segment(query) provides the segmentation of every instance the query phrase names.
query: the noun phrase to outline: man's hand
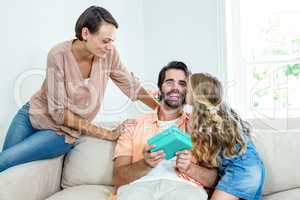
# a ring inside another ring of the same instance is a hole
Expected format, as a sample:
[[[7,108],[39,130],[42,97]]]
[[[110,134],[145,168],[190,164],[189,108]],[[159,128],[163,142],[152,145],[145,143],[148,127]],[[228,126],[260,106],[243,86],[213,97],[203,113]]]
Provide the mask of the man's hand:
[[[182,150],[184,151],[179,151],[176,153],[177,157],[176,162],[176,168],[177,168],[179,172],[187,173],[190,168],[191,168],[192,160],[192,152],[189,150]]]
[[[151,149],[155,148],[155,146],[151,146],[147,145],[144,149],[143,151],[144,159],[145,163],[151,167],[153,168],[154,167],[161,161],[164,159],[165,155],[166,154],[162,151],[153,152],[152,154]]]

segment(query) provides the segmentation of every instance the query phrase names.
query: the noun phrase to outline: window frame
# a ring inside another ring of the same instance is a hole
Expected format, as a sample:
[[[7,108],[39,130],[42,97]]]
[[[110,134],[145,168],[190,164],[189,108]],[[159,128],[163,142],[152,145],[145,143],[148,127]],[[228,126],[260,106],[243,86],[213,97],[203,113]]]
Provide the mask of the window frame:
[[[233,108],[239,108],[238,110],[242,117],[251,122],[256,129],[261,129],[273,131],[275,130],[280,131],[290,131],[300,129],[300,117],[294,118],[274,118],[259,116],[252,117],[256,114],[252,113],[250,118],[246,113],[251,109],[251,98],[246,98],[248,93],[246,89],[247,87],[246,79],[247,74],[243,67],[234,67],[237,66],[243,66],[251,64],[277,64],[299,62],[300,64],[300,58],[281,60],[274,60],[248,61],[244,60],[242,54],[240,26],[240,0],[233,0],[229,1],[223,0],[217,0],[217,34],[218,58],[219,62],[218,71],[220,78],[224,85],[225,91],[225,97],[226,101],[233,105]],[[245,98],[241,100],[241,96]]]

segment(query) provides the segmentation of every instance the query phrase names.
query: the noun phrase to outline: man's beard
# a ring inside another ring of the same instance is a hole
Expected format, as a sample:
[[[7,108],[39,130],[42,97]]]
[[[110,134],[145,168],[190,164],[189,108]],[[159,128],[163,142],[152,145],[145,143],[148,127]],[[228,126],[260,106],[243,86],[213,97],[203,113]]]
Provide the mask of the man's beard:
[[[167,93],[162,93],[161,96],[162,101],[170,108],[175,109],[179,108],[179,107],[183,106],[184,103],[185,105],[186,96],[187,95],[182,93],[171,91]],[[175,93],[179,94],[179,100],[177,101],[173,101],[168,99],[168,96],[173,93]]]

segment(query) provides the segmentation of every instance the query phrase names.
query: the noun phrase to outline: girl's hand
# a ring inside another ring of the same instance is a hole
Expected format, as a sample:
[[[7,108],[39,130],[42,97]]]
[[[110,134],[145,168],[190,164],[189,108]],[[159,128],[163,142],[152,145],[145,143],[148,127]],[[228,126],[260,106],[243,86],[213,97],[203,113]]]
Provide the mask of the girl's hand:
[[[176,153],[177,157],[176,162],[176,168],[177,168],[179,172],[187,173],[191,167],[192,163],[192,152],[189,150],[182,150],[184,151],[179,151]]]
[[[187,85],[186,101],[187,106],[188,105],[192,105],[193,103],[193,93],[192,88],[190,84],[190,81]]]

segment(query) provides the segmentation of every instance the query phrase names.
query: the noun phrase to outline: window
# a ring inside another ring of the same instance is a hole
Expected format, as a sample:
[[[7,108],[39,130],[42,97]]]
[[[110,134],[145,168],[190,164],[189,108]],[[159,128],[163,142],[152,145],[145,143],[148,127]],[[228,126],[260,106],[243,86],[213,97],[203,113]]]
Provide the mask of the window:
[[[226,31],[226,60],[227,82],[229,83],[227,89],[229,102],[245,117],[261,123],[271,128],[280,129],[286,129],[300,128],[300,64],[300,25],[298,22],[300,18],[300,1],[296,0],[280,0],[276,1],[268,0],[233,0],[231,1],[225,1]]]

